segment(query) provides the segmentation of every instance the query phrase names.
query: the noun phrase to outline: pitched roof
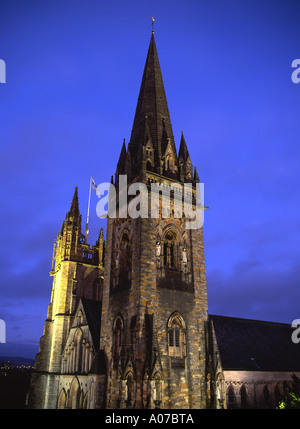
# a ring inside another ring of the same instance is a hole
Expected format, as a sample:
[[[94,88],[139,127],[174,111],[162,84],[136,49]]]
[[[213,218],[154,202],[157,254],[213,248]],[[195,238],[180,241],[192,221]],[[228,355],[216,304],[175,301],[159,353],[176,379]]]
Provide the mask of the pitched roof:
[[[102,303],[103,302],[94,300],[82,298],[81,299],[86,317],[88,322],[89,328],[92,336],[95,349],[99,349],[100,338],[101,316],[102,307]]]
[[[212,322],[214,327],[223,369],[227,369],[265,371],[300,371],[300,344],[294,344],[291,338],[293,330],[289,324],[262,321],[222,316],[210,315],[209,317]]]

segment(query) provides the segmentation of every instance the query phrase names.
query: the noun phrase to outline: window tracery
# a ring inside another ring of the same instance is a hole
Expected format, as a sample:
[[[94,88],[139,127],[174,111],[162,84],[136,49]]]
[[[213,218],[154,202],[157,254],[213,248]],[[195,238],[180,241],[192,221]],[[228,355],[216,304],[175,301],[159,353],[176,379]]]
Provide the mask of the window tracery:
[[[186,356],[186,327],[183,318],[177,313],[173,314],[168,321],[168,353],[170,357],[183,358]]]
[[[95,354],[93,348],[88,341],[84,338],[82,330],[78,328],[75,333],[73,341],[66,347],[63,360],[62,361],[62,371],[64,374],[77,373],[87,373],[90,369],[93,358]]]
[[[163,234],[161,239],[158,234],[156,241],[156,248],[155,253],[156,261],[156,265],[159,270],[161,268],[174,271],[175,270],[180,271],[185,274],[188,274],[190,270],[189,259],[189,251],[186,240],[184,239],[170,226]]]

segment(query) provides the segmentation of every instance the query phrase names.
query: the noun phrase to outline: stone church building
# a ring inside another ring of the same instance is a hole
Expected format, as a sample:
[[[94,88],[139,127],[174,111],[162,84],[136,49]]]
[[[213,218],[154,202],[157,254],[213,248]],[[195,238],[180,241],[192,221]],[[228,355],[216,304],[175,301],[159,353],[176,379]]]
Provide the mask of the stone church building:
[[[186,216],[175,217],[176,192],[171,192],[169,213],[165,213],[161,204],[157,218],[120,216],[122,207],[117,197],[117,217],[108,217],[105,242],[102,229],[96,244],[90,247],[83,233],[77,187],[73,199],[54,244],[52,265],[50,274],[53,279],[52,294],[36,360],[27,401],[28,408],[52,409],[57,408],[94,408],[181,409],[204,408],[274,408],[283,393],[284,384],[291,384],[293,372],[300,376],[300,346],[291,341],[291,325],[209,315],[208,311],[203,229],[186,229]],[[199,180],[197,169],[192,164],[183,133],[177,154],[154,36],[152,32],[138,99],[129,145],[123,144],[112,183],[119,190],[119,175],[126,175],[128,183],[144,183],[149,189],[152,183],[172,185],[189,183],[192,190],[192,204],[195,205],[195,190]]]

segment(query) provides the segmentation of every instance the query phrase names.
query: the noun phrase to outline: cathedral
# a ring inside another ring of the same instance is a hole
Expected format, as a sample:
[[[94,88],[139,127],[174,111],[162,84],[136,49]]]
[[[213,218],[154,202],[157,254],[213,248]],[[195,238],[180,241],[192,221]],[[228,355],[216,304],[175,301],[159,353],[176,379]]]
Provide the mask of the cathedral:
[[[116,199],[117,216],[108,216],[105,241],[102,228],[95,246],[87,243],[87,235],[82,233],[82,222],[79,206],[78,188],[75,188],[73,199],[54,244],[51,271],[53,281],[51,297],[27,398],[27,407],[38,409],[165,409],[275,408],[282,395],[285,384],[291,384],[291,374],[300,374],[300,346],[291,341],[291,325],[212,315],[208,313],[203,227],[187,228],[187,218],[184,213],[176,217],[176,191],[170,192],[170,210],[165,213],[161,195],[157,217],[145,216],[131,217],[125,215],[118,191]],[[199,179],[196,167],[192,163],[183,133],[177,153],[154,35],[152,31],[129,143],[123,144],[111,183],[120,192],[120,177],[127,176],[127,186],[140,182],[149,189],[154,182],[162,187],[178,184],[190,186],[192,206],[196,206],[196,191]]]

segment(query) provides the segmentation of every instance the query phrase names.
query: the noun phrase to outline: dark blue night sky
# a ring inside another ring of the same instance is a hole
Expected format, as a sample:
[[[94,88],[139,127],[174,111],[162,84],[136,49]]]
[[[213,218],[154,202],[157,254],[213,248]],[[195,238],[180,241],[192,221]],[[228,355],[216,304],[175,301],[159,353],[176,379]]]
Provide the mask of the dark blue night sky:
[[[0,354],[21,354],[32,357],[37,351],[50,298],[51,286],[50,270],[54,239],[70,206],[75,186],[79,188],[80,208],[85,228],[90,176],[98,183],[109,181],[114,172],[124,138],[129,141],[140,84],[151,34],[151,16],[155,17],[155,36],[177,148],[183,130],[193,164],[197,169],[205,190],[205,204],[211,208],[205,211],[204,230],[209,313],[290,323],[300,316],[299,296],[300,291],[300,85],[292,82],[292,61],[300,56],[300,2],[295,0],[210,0],[108,1],[30,1],[2,0],[0,6],[0,58],[6,62],[6,84],[0,84],[1,200],[1,251],[0,318],[6,322],[7,344],[0,344]],[[93,194],[90,219],[91,245],[95,243],[100,229],[106,222],[96,217],[97,198]]]

